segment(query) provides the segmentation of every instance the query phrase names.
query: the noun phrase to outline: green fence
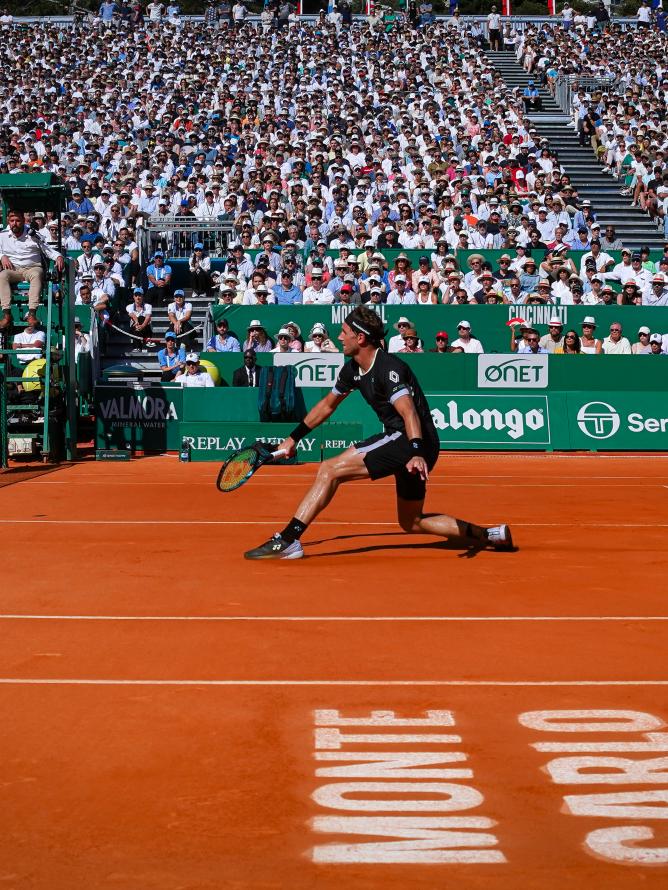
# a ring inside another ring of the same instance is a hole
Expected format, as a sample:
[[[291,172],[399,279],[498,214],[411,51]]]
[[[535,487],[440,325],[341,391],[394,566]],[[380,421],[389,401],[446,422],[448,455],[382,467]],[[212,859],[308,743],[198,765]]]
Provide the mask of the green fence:
[[[654,356],[540,356],[487,354],[483,355],[420,355],[407,357],[427,395],[443,449],[535,450],[668,450],[668,361]],[[97,448],[150,452],[177,451],[186,436],[195,459],[219,460],[234,449],[258,438],[279,441],[292,426],[259,423],[258,389],[225,387],[185,390],[173,385],[154,386],[96,386]],[[333,419],[301,446],[299,460],[319,460],[381,430],[376,416],[357,393],[341,403]],[[328,391],[318,386],[301,388],[307,410]],[[240,363],[240,356],[216,355],[215,359],[226,375]]]
[[[610,323],[619,321],[631,342],[636,341],[639,326],[649,326],[653,332],[668,333],[668,311],[665,307],[575,306],[512,306],[500,305],[434,306],[392,306],[382,305],[377,308],[387,327],[389,335],[396,334],[392,327],[400,316],[406,316],[416,327],[427,348],[434,347],[436,331],[446,330],[452,342],[457,336],[457,324],[462,320],[470,321],[472,334],[480,340],[486,352],[508,352],[510,339],[508,320],[520,316],[543,333],[547,333],[549,319],[556,314],[566,326],[580,332],[584,316],[594,316],[597,326],[595,333],[601,339],[609,334]],[[291,320],[300,325],[304,339],[315,322],[323,322],[334,340],[349,310],[346,306],[336,305],[318,307],[308,306],[213,306],[213,318],[227,317],[231,328],[242,342],[247,334],[247,327],[252,320],[259,319],[270,336],[275,336],[282,325]]]

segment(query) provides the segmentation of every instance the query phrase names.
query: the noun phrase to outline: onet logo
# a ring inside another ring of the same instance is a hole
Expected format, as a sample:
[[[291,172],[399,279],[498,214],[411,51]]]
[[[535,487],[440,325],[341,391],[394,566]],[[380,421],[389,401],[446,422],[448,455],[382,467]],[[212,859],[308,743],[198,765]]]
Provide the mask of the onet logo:
[[[547,387],[549,374],[548,355],[544,354],[523,354],[505,358],[500,355],[478,355],[477,375],[479,387],[484,388],[538,389]]]
[[[578,426],[582,433],[591,438],[601,440],[610,438],[618,432],[621,423],[619,414],[613,406],[604,402],[589,402],[580,408],[577,415]]]
[[[516,382],[537,382],[540,378],[542,367],[524,361],[513,358],[499,364],[493,365],[489,365],[484,372],[486,380],[496,384],[500,380]]]

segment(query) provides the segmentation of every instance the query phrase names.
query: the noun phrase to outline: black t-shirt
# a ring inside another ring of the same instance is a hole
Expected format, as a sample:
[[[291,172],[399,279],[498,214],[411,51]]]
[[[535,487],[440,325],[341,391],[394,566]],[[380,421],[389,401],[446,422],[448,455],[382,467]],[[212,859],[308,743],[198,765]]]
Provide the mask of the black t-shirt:
[[[404,420],[394,407],[393,402],[403,395],[411,395],[421,424],[422,438],[438,447],[438,437],[426,398],[415,376],[409,366],[399,358],[379,348],[372,366],[366,373],[362,373],[356,361],[351,360],[344,364],[333,390],[336,395],[344,395],[354,390],[358,390],[383,424],[385,430],[406,432]]]

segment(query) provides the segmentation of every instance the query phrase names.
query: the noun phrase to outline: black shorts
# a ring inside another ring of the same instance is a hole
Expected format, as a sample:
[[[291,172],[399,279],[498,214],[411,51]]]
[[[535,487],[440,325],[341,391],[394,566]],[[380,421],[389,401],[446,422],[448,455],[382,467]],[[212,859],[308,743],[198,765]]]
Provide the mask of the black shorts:
[[[426,483],[417,474],[409,473],[406,469],[406,464],[415,455],[405,434],[397,431],[390,433],[384,432],[355,444],[356,450],[363,455],[363,460],[372,480],[378,479],[393,475],[395,479],[397,496],[405,500],[423,500],[426,493]],[[424,442],[425,457],[430,472],[436,463],[439,451],[438,443]]]

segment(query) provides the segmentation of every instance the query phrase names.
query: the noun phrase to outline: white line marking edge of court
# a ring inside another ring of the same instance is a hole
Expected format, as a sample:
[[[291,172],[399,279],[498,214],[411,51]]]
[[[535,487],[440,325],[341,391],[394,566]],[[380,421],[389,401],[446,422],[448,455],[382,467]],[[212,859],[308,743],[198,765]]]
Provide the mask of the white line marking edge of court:
[[[183,526],[183,520],[140,520],[122,519],[114,520],[78,519],[49,519],[45,518],[21,519],[0,518],[0,524],[42,524],[65,525],[119,525],[126,526],[133,525],[166,526],[174,525]],[[546,527],[579,529],[583,527],[600,528],[668,528],[668,523],[607,523],[593,522],[561,523],[553,522],[541,523],[511,522],[512,527],[527,528],[541,528]],[[278,523],[274,520],[206,520],[188,519],[188,525],[237,526],[274,526]],[[390,527],[399,528],[397,522],[355,522],[354,527]],[[351,524],[343,520],[318,520],[318,526],[338,526]]]
[[[460,680],[205,680],[189,679],[185,680],[133,679],[22,678],[0,678],[0,685],[61,685],[84,686],[202,686],[242,687],[253,686],[294,686],[299,687],[322,686],[362,687],[373,686],[402,687],[406,686],[441,687],[599,687],[668,686],[668,679],[656,680],[608,680],[530,681]]]
[[[190,622],[375,622],[471,622],[475,623],[494,622],[667,622],[668,617],[659,615],[645,616],[632,615],[626,616],[316,616],[275,616],[143,615],[20,614],[15,613],[0,614],[0,621],[18,620],[35,621],[61,621]]]

